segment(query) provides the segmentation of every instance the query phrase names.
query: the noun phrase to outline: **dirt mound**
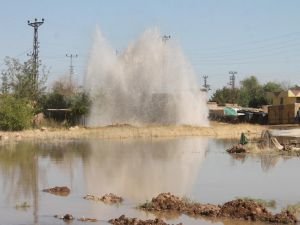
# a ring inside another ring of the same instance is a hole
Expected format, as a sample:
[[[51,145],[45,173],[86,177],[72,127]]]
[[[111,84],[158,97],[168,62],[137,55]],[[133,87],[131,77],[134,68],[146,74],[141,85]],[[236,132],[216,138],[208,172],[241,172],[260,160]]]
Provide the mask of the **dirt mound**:
[[[61,219],[65,221],[70,221],[74,220],[74,217],[70,214],[66,214],[63,216],[56,215],[53,217]]]
[[[215,216],[219,213],[220,207],[215,205],[209,204],[207,204],[193,203],[186,199],[182,199],[169,193],[162,193],[157,196],[157,197],[152,199],[151,203],[146,203],[140,206],[140,208],[145,210],[152,211],[164,211],[166,210],[171,211],[175,211],[186,214],[191,215],[198,215]]]
[[[221,205],[206,204],[194,203],[188,200],[180,198],[169,193],[161,193],[155,198],[153,198],[151,202],[148,202],[140,206],[141,209],[148,211],[168,211],[170,212],[175,211],[183,214],[195,216],[203,216],[223,218],[241,219],[253,221],[259,221],[275,223],[292,224],[297,223],[297,219],[293,214],[288,211],[282,212],[278,214],[273,215],[272,213],[268,212],[266,208],[260,204],[252,200],[245,200],[241,199],[230,201],[220,206]]]
[[[114,194],[110,193],[109,194],[105,194],[105,195],[101,197],[101,201],[103,201],[105,203],[110,204],[114,204],[121,203],[123,200],[123,198]]]
[[[160,219],[148,220],[140,220],[136,218],[128,218],[123,215],[116,219],[112,219],[108,221],[110,223],[114,225],[168,225],[168,224],[164,222],[164,221]],[[177,225],[182,225],[181,223]]]
[[[221,208],[218,216],[225,217],[241,219],[249,220],[254,221],[262,221],[276,223],[290,224],[297,223],[297,218],[288,211],[282,212],[278,214],[273,215],[273,214],[267,211],[267,209],[260,204],[252,200],[245,200],[237,199],[239,200],[235,200],[225,203]]]
[[[241,153],[245,153],[247,152],[245,148],[241,145],[235,145],[225,151],[229,152],[228,153],[232,154]]]
[[[101,201],[107,204],[118,204],[122,202],[123,200],[123,198],[112,193],[108,193],[110,194],[106,194],[101,197],[98,197],[93,195],[89,195],[89,194],[83,197],[84,199],[89,200],[97,201]]]
[[[273,215],[267,211],[263,206],[251,200],[247,200],[237,199],[239,200],[235,200],[225,203],[221,208],[219,214],[219,216],[226,217],[242,219],[255,221],[257,220],[261,220],[265,221]]]
[[[60,187],[56,186],[56,187],[45,189],[43,189],[43,192],[47,192],[53,194],[62,196],[66,196],[70,194],[70,189],[68,187],[64,186]]]

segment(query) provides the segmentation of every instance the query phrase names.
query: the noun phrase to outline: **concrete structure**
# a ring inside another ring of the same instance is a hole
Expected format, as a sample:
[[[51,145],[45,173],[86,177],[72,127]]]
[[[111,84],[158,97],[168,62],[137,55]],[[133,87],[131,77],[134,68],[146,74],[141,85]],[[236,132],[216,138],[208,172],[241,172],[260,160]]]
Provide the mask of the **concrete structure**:
[[[294,89],[290,89],[286,91],[271,93],[270,92],[269,97],[271,97],[271,104],[275,106],[278,105],[285,105],[297,103],[300,103],[300,88],[296,88]]]
[[[300,106],[300,88],[296,88],[294,89],[290,89],[286,91],[278,92],[270,94],[269,93],[269,97],[271,97],[272,106],[268,106],[268,123],[271,124],[291,124],[297,122],[295,118],[296,118],[297,112]]]

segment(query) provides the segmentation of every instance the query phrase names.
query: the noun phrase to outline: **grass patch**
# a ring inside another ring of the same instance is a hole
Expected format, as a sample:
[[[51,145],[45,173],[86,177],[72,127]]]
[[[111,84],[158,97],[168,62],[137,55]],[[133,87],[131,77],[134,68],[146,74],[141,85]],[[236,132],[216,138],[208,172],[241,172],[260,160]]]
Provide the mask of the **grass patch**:
[[[276,205],[276,201],[274,200],[266,200],[257,198],[245,197],[236,197],[236,199],[240,199],[246,201],[253,201],[257,203],[262,205],[263,206],[267,208],[270,208],[275,209],[277,204]]]
[[[16,204],[15,208],[18,209],[26,209],[32,206],[29,205],[25,200],[25,202],[18,204]]]

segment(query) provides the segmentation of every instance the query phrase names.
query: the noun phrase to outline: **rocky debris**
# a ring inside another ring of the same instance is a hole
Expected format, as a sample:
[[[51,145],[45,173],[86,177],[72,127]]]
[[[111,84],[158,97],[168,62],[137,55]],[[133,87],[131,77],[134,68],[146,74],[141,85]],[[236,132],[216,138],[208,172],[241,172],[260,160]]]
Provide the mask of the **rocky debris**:
[[[245,153],[247,152],[245,148],[241,145],[239,144],[240,145],[235,145],[228,149],[226,151],[231,154],[241,153]]]
[[[118,204],[122,202],[123,200],[123,198],[112,193],[107,194],[103,195],[105,196],[99,197],[93,195],[89,195],[89,194],[83,197],[84,199],[89,200],[97,201],[101,201],[107,204]]]
[[[264,222],[288,224],[293,224],[297,223],[297,218],[293,214],[288,211],[285,211],[274,215],[268,211],[265,207],[258,203],[252,200],[247,200],[239,199],[227,202],[225,204],[221,205],[206,204],[194,203],[184,199],[182,199],[169,193],[161,193],[155,198],[153,198],[151,202],[148,202],[140,206],[140,209],[148,211],[168,211],[170,212],[175,211],[184,214],[192,216],[202,216],[222,218],[240,219],[252,221],[260,221]]]
[[[93,218],[89,218],[81,217],[83,218],[79,218],[78,221],[85,222],[97,222],[98,220]]]
[[[47,192],[53,194],[62,196],[66,196],[70,194],[70,189],[68,187],[64,186],[60,187],[56,186],[56,187],[45,189],[43,189],[43,192]]]
[[[114,225],[169,225],[162,220],[157,218],[153,220],[140,220],[136,218],[128,218],[124,216],[126,215],[123,215],[118,218],[109,220],[108,222]],[[182,225],[182,223],[181,223],[177,225]]]
[[[53,217],[61,219],[65,221],[69,221],[74,220],[74,217],[70,214],[65,214],[64,216],[60,216],[56,215]]]

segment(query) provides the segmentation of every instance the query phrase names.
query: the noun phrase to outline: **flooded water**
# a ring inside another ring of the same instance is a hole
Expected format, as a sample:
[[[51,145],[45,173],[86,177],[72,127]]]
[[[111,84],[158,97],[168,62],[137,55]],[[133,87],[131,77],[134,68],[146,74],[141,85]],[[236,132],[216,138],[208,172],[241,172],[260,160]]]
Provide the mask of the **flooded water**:
[[[67,141],[36,143],[28,142],[8,143],[0,145],[0,217],[0,224],[9,224],[13,225],[22,224],[65,224],[65,222],[54,217],[54,215],[72,214],[75,218],[88,217],[99,219],[95,224],[108,224],[106,221],[124,214],[129,217],[137,217],[143,219],[156,218],[153,214],[137,210],[135,207],[162,192],[170,192],[179,196],[184,196],[197,202],[222,203],[240,197],[251,197],[277,201],[277,211],[288,204],[294,204],[300,202],[300,157],[284,157],[272,155],[232,157],[224,151],[231,143],[220,140],[197,138],[185,138],[180,139],[114,140]],[[206,219],[175,215],[160,215],[169,223],[200,224],[250,224],[242,221],[214,221]],[[111,192],[124,197],[124,202],[117,206],[84,200],[83,196],[90,194],[100,196]],[[67,186],[71,188],[71,193],[66,197],[62,197],[43,192],[42,189],[54,186]],[[15,207],[25,202],[31,207]],[[83,224],[75,220],[71,224]]]

